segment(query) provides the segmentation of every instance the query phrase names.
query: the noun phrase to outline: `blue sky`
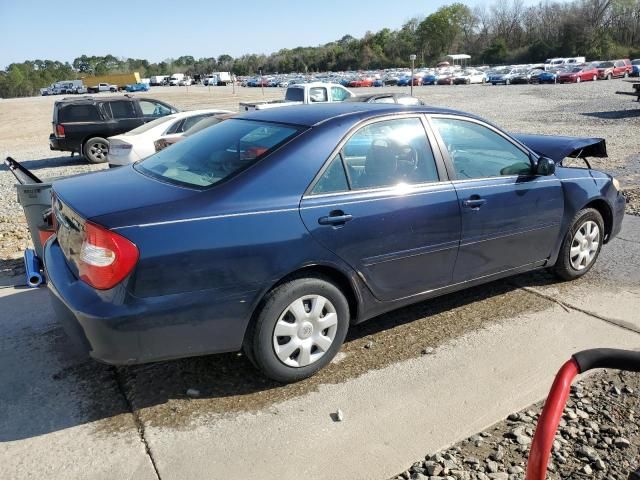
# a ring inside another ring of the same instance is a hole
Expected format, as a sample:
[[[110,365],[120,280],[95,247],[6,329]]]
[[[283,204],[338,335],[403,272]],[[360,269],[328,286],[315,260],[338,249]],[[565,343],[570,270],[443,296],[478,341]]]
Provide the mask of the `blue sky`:
[[[270,53],[279,49],[323,44],[349,34],[360,38],[367,30],[376,31],[384,27],[397,28],[412,16],[429,14],[441,6],[456,1],[404,0],[397,2],[386,0],[321,0],[317,1],[251,0],[204,1],[200,0],[95,0],[91,1],[19,0],[0,0],[0,69],[13,62],[21,62],[27,59],[47,59],[69,61],[82,54],[99,55],[110,53],[118,57],[145,58],[152,61],[192,54],[195,58],[216,56],[225,53],[236,56],[246,53]],[[473,6],[486,2],[467,0],[466,4]]]

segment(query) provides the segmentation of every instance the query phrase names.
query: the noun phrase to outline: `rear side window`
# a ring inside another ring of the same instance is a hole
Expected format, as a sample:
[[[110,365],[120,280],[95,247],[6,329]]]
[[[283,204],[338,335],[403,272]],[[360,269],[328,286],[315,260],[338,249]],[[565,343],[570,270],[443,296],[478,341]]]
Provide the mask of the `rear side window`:
[[[342,192],[349,190],[348,183],[340,153],[332,160],[332,161],[328,168],[324,172],[312,190],[312,194],[321,194]]]
[[[288,88],[285,95],[285,100],[289,101],[302,102],[304,101],[304,88],[301,88],[295,87],[293,88]]]
[[[311,103],[318,102],[328,102],[327,89],[323,87],[314,87],[309,90],[309,99]]]
[[[150,157],[134,166],[140,172],[167,182],[193,187],[209,187],[234,175],[252,165],[297,135],[302,130],[292,126],[236,119],[232,119],[220,123],[204,130]]]
[[[208,117],[212,115],[213,114],[204,114],[200,115],[197,115],[186,118],[182,124],[178,132],[185,132],[192,128],[193,126],[201,120]]]
[[[78,122],[97,121],[101,119],[96,106],[88,104],[90,105],[68,105],[61,107],[58,111],[58,116],[57,121],[61,123],[70,122]]]
[[[134,107],[133,102],[127,101],[113,101],[108,104],[111,110],[112,114],[112,118],[117,119],[131,118],[135,118],[138,116]]]

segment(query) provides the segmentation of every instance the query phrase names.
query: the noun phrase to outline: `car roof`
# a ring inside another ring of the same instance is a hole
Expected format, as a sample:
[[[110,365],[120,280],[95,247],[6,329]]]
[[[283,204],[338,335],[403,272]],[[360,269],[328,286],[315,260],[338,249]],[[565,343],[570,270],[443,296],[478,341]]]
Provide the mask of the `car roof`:
[[[367,102],[373,99],[380,98],[393,98],[395,99],[407,97],[411,97],[412,96],[406,93],[388,92],[390,93],[372,93],[360,95],[353,96],[348,98],[343,101],[348,102]]]
[[[429,106],[415,105],[384,104],[351,102],[340,102],[338,103],[307,105],[296,105],[253,111],[239,115],[237,119],[255,120],[278,123],[283,123],[311,127],[336,119],[352,118],[354,122],[378,116],[389,114],[412,113],[440,113],[453,114],[476,118],[474,115],[450,109]]]
[[[136,97],[129,95],[119,95],[121,96],[97,97],[91,96],[69,97],[65,97],[55,102],[57,104],[63,103],[66,104],[81,104],[86,103],[107,102],[120,101],[124,100],[128,100],[132,101],[141,97]],[[165,104],[167,103],[153,98],[145,97],[143,98],[146,100],[156,101]]]

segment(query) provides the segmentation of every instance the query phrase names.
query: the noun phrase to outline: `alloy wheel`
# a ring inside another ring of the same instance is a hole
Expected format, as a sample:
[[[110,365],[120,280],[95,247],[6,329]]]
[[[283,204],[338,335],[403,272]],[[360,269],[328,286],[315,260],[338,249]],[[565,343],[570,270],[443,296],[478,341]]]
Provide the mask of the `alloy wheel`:
[[[573,238],[570,251],[570,259],[571,265],[575,270],[580,271],[588,267],[593,262],[597,255],[600,241],[600,229],[595,221],[589,220],[583,224],[576,232]]]
[[[97,161],[104,161],[106,158],[106,154],[108,150],[108,146],[102,142],[95,142],[89,145],[88,152],[91,157]]]
[[[331,348],[337,332],[338,318],[334,305],[325,297],[318,295],[308,295],[295,300],[283,311],[275,325],[273,335],[273,348],[279,360],[286,365],[292,367],[305,367],[318,361]]]

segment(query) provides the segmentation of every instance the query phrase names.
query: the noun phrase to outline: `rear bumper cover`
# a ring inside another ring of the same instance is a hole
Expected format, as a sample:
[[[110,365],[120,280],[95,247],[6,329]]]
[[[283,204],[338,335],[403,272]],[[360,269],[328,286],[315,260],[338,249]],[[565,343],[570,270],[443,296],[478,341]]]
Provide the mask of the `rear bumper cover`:
[[[75,277],[69,269],[57,241],[54,236],[45,246],[44,263],[54,309],[59,320],[67,333],[82,350],[95,359],[108,364],[119,365],[135,364],[214,353],[237,351],[241,348],[245,330],[258,292],[250,292],[217,298],[212,291],[190,292],[159,297],[140,298],[130,295],[122,285],[107,291],[97,291]]]
[[[50,134],[49,139],[49,144],[50,150],[63,151],[72,151],[79,152],[79,145],[75,144],[78,142],[72,142],[65,138],[57,138],[54,134]]]

